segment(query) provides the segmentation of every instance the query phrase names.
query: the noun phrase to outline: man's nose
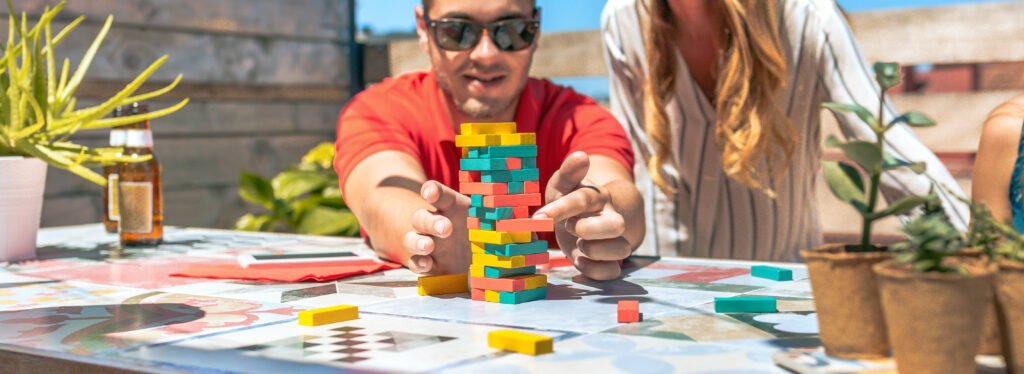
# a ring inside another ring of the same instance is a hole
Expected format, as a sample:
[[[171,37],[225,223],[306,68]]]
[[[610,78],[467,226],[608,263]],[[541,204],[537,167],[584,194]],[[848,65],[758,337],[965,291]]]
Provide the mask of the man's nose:
[[[495,60],[501,52],[495,44],[494,44],[490,34],[490,31],[485,29],[482,33],[480,42],[471,50],[470,59],[479,62],[489,62]]]

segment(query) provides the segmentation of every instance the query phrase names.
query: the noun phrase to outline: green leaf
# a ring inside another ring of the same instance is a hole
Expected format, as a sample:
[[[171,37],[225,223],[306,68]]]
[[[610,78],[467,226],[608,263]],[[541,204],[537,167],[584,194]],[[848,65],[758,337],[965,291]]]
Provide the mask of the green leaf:
[[[896,86],[900,83],[901,75],[899,63],[887,63],[880,62],[873,64],[876,80],[882,88],[883,91]]]
[[[892,203],[883,210],[875,214],[876,219],[895,215],[902,215],[907,213],[913,209],[929,200],[929,196],[909,196]]]
[[[294,170],[289,170],[281,173],[274,177],[271,182],[276,198],[284,200],[290,200],[302,195],[324,188],[330,181],[327,177],[317,172]]]
[[[296,226],[300,223],[303,216],[309,211],[321,205],[323,198],[320,196],[314,195],[310,195],[292,202],[289,204],[290,218],[294,225]]]
[[[303,156],[302,160],[302,164],[314,164],[324,169],[332,168],[335,155],[334,143],[325,142],[316,146]]]
[[[330,235],[353,236],[358,235],[359,227],[355,217],[352,213],[346,210],[342,210],[323,207],[317,207],[308,212],[303,218],[297,229],[298,233],[314,235]]]
[[[853,113],[857,115],[863,122],[873,127],[877,127],[878,122],[868,109],[858,104],[849,104],[830,102],[822,103],[822,106],[834,112]]]
[[[886,152],[884,156],[882,168],[884,170],[889,170],[902,167],[906,167],[916,174],[922,174],[926,169],[926,164],[923,162],[917,162],[911,163],[896,157],[887,152]]]
[[[261,231],[266,232],[271,231],[274,219],[269,215],[261,215],[257,216],[252,214],[246,214],[238,219],[235,225],[235,230],[248,231]]]
[[[912,127],[928,127],[933,126],[937,123],[925,114],[915,111],[910,111],[896,118],[889,123],[887,127],[891,127],[899,123],[905,123]]]
[[[852,160],[860,166],[866,171],[870,173],[876,173],[881,171],[882,165],[882,160],[881,151],[875,143],[860,141],[850,141],[852,142],[841,143],[835,142],[834,146],[840,148],[843,152],[845,156]]]
[[[864,187],[859,172],[850,165],[833,161],[826,161],[822,163],[826,181],[830,189],[836,197],[845,202],[853,204],[860,212],[864,213]]]
[[[240,175],[239,195],[246,201],[255,204],[262,205],[268,209],[272,209],[272,205],[274,198],[274,190],[269,181],[257,175],[248,172],[242,171]]]

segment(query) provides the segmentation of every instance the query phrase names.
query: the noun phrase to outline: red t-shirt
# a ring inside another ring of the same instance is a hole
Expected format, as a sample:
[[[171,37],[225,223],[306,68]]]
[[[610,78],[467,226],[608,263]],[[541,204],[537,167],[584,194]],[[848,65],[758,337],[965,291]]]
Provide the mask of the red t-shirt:
[[[428,179],[436,180],[456,190],[459,186],[458,174],[461,152],[455,145],[455,130],[447,114],[443,95],[432,72],[414,72],[381,82],[355,96],[340,113],[337,132],[335,167],[343,189],[351,171],[365,158],[377,152],[392,150],[404,152],[419,160]],[[555,85],[549,81],[530,78],[525,86],[519,101],[515,118],[518,132],[535,133],[538,147],[537,164],[539,170],[542,193],[551,176],[560,166],[566,156],[575,151],[584,151],[591,155],[603,155],[618,161],[628,170],[632,170],[634,157],[629,141],[622,127],[610,113],[591,99],[568,88]]]

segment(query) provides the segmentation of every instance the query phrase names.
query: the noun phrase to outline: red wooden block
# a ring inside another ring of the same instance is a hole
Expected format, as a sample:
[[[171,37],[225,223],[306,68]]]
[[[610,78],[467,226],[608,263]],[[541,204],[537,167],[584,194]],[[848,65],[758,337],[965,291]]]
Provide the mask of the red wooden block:
[[[516,276],[518,277],[504,278],[497,278],[475,277],[470,277],[470,287],[477,289],[510,292],[517,292],[526,289],[526,283],[523,276]]]
[[[517,170],[522,168],[522,163],[520,158],[506,158],[506,169],[509,170]]]
[[[472,288],[471,291],[471,298],[472,300],[481,301],[486,301],[485,295],[486,293],[484,289]]]
[[[542,204],[542,200],[539,193],[535,193],[531,194],[500,195],[490,196],[484,196],[483,202],[484,207],[492,208],[499,207],[538,206]]]
[[[480,171],[465,171],[459,170],[459,182],[480,182],[481,176]]]
[[[539,182],[537,181],[527,181],[525,182],[524,183],[524,192],[522,193],[540,193]]]
[[[639,301],[635,300],[620,300],[617,305],[618,323],[631,323],[640,322]]]
[[[549,218],[527,218],[525,219],[512,219],[498,220],[496,223],[496,231],[517,232],[529,231],[530,232],[553,232],[553,219]]]
[[[549,252],[543,252],[534,254],[527,255],[523,255],[524,259],[524,266],[533,266],[547,264],[550,258]]]
[[[468,229],[480,229],[480,219],[476,217],[468,217],[467,220],[467,225]]]
[[[459,188],[459,192],[466,195],[470,195],[474,194],[481,195],[504,195],[508,193],[507,187],[506,183],[461,182]]]
[[[525,206],[520,206],[518,207],[513,207],[513,219],[516,219],[529,218],[530,214],[529,213],[529,208]]]

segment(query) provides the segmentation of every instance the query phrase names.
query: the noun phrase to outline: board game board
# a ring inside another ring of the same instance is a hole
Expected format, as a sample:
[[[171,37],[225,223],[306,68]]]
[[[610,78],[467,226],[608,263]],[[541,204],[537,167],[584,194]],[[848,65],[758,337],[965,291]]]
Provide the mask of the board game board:
[[[0,267],[0,349],[31,349],[34,353],[59,358],[86,356],[114,366],[153,370],[213,372],[334,372],[339,369],[395,372],[441,371],[462,372],[583,371],[610,372],[785,372],[775,363],[780,355],[814,354],[818,346],[816,321],[805,268],[798,264],[775,264],[793,271],[793,281],[778,282],[749,276],[750,262],[691,259],[636,257],[625,263],[624,279],[608,282],[588,281],[552,251],[552,265],[538,268],[549,278],[547,299],[516,305],[474,302],[469,295],[417,296],[415,274],[403,269],[321,283],[276,283],[168,277],[175,267],[212,258],[228,258],[252,251],[328,251],[342,249],[371,253],[360,240],[196,229],[168,228],[164,246],[127,251],[115,248],[116,236],[105,234],[99,224],[41,230],[38,260]],[[508,327],[555,338],[554,353],[534,357],[488,349],[487,333]],[[772,296],[778,299],[778,313],[714,313],[712,299],[738,295]],[[358,305],[361,315],[355,320],[313,327],[298,326],[298,311],[339,304]],[[642,322],[622,324],[615,321],[618,300],[639,300]],[[846,369],[877,369],[880,364],[835,360]]]

